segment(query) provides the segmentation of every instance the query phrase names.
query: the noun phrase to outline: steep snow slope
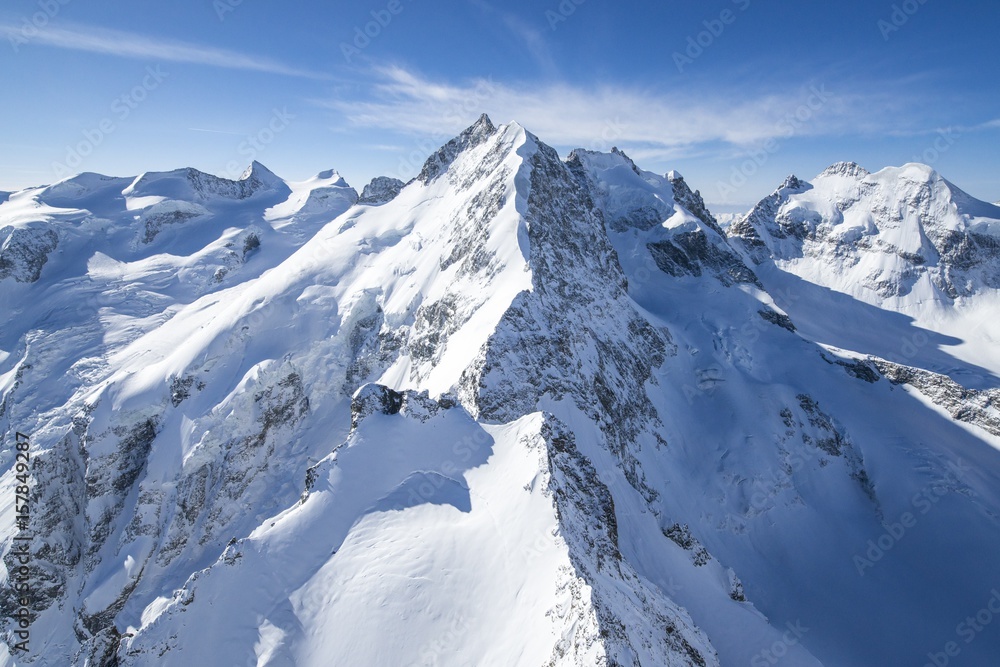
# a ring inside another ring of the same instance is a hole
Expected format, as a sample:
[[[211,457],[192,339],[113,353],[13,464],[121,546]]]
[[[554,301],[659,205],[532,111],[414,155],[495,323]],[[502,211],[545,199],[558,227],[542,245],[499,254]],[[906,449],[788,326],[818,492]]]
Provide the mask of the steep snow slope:
[[[297,505],[227,549],[220,563],[187,583],[184,591],[146,611],[141,631],[127,653],[129,661],[163,655],[156,664],[183,665],[217,655],[219,661],[272,665],[385,664],[599,664],[608,658],[587,582],[575,574],[571,547],[585,550],[584,539],[610,550],[612,538],[599,520],[613,510],[609,505],[573,506],[556,498],[587,498],[593,472],[550,418],[536,413],[504,427],[479,426],[452,401],[437,403],[419,395],[367,385],[355,401],[356,429],[346,443],[310,470],[308,495]],[[681,615],[676,606],[640,584],[622,602],[640,623],[656,613],[665,619]],[[654,645],[638,653],[644,664],[689,665],[686,653],[676,654]],[[676,628],[676,645],[692,653],[705,641],[691,630]],[[221,653],[218,636],[240,632]],[[233,614],[221,619],[214,608],[233,609]],[[628,567],[609,561],[604,568]]]
[[[124,180],[91,175],[14,196],[0,207],[0,225],[27,232],[35,244],[7,243],[24,259],[0,284],[0,296],[20,319],[0,342],[0,419],[6,433],[30,432],[35,443],[33,580],[38,582],[31,655],[5,658],[5,664],[326,664],[563,665],[918,664],[956,638],[955,624],[987,603],[1000,568],[980,555],[1000,549],[996,392],[968,390],[915,361],[822,340],[822,311],[792,312],[782,279],[824,288],[783,268],[804,248],[764,214],[814,187],[792,181],[730,240],[682,176],[644,173],[623,153],[574,152],[565,160],[516,123],[496,128],[485,116],[431,157],[409,185],[377,178],[360,199],[334,171],[301,184],[285,183],[256,163],[236,182],[185,170]],[[952,664],[988,664],[1000,646],[984,632]],[[963,230],[976,204],[953,220],[932,205],[924,224]],[[13,453],[4,451],[1,497],[13,499]],[[824,177],[835,191],[866,175],[842,168]],[[13,504],[0,506],[6,550],[15,534]],[[972,296],[980,309],[996,292],[984,278]],[[830,298],[825,319],[832,327],[845,312]],[[890,327],[902,314],[867,304]]]
[[[677,245],[677,222],[670,217],[663,225],[649,228],[642,223],[610,234],[634,300],[646,310],[648,322],[670,330],[674,351],[652,375],[649,397],[663,423],[647,427],[663,437],[662,447],[643,447],[635,454],[644,484],[658,495],[623,511],[631,492],[616,493],[620,534],[634,545],[622,550],[653,581],[665,568],[653,533],[658,526],[687,543],[684,527],[743,580],[746,595],[780,627],[787,622],[810,628],[802,640],[823,664],[915,664],[949,640],[963,608],[978,610],[998,571],[977,556],[996,547],[996,429],[989,414],[981,413],[972,432],[941,416],[944,406],[926,411],[930,383],[895,384],[904,378],[880,379],[879,367],[816,346],[795,334],[796,322],[784,315],[749,273],[745,281],[732,280],[733,271],[718,271],[726,242],[689,218],[685,223],[695,234],[687,244]],[[748,664],[772,643],[738,633],[684,585],[675,597],[710,636],[725,664]],[[662,201],[670,197],[659,178],[605,155],[589,169],[595,182],[630,183],[636,192],[658,182]],[[907,512],[919,517],[917,526],[890,544],[891,556],[865,563],[869,540],[879,540]],[[970,410],[979,397],[954,392],[940,402],[956,414]],[[673,234],[670,253],[661,253],[664,231]],[[622,218],[622,209],[605,207],[607,220]],[[981,640],[979,660],[997,649]],[[860,609],[882,609],[859,620]],[[966,650],[967,664],[977,664],[971,648]],[[660,254],[688,261],[664,263]],[[834,321],[840,314],[831,308],[825,318]]]

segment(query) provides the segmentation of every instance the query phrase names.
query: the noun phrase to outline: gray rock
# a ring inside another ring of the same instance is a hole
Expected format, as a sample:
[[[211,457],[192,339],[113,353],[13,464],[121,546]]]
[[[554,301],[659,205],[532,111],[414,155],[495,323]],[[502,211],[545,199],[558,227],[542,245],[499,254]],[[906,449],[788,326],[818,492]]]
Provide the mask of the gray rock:
[[[425,185],[443,173],[456,157],[465,150],[480,145],[496,132],[496,128],[486,114],[482,114],[475,124],[469,127],[458,136],[447,143],[426,161],[421,171],[416,178]]]
[[[382,385],[370,384],[362,387],[353,395],[351,402],[351,420],[352,430],[357,428],[366,418],[373,414],[393,415],[399,413],[402,408],[404,398],[403,394]]]
[[[676,172],[671,172],[668,177],[673,188],[674,200],[697,217],[714,231],[721,236],[725,235],[718,222],[708,209],[699,191],[692,191],[682,176]]]
[[[56,249],[59,241],[58,234],[45,223],[37,223],[27,227],[14,228],[9,226],[0,229],[0,281],[13,276],[15,281],[22,283],[32,283],[38,280],[50,254]]]
[[[1000,438],[1000,389],[977,390],[966,388],[946,376],[928,371],[898,364],[876,357],[868,357],[879,372],[894,385],[909,385],[917,389],[935,404],[945,409],[956,420],[975,425]]]
[[[646,244],[658,269],[674,276],[701,276],[704,271],[708,271],[727,287],[738,283],[751,284],[763,290],[762,285],[754,272],[748,268],[741,258],[719,239],[717,243],[709,238],[709,233],[699,230],[673,233],[669,239]]]
[[[358,202],[360,204],[378,206],[387,203],[396,197],[405,185],[403,181],[390,177],[380,176],[374,178],[363,190]]]
[[[796,328],[791,320],[788,316],[769,309],[763,309],[758,311],[758,313],[764,320],[783,328],[791,332],[796,332]]]

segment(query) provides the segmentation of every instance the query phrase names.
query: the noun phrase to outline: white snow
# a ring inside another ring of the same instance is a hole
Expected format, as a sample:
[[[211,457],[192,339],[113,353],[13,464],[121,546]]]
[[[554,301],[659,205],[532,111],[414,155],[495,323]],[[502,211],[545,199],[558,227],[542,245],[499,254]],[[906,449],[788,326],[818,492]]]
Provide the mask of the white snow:
[[[946,408],[912,387],[860,380],[847,371],[868,355],[945,374],[972,389],[996,388],[1000,370],[1000,294],[984,277],[967,296],[951,299],[929,273],[913,276],[904,254],[936,262],[928,235],[970,231],[995,235],[1000,209],[967,196],[927,166],[909,165],[873,173],[839,164],[800,192],[783,192],[779,217],[808,231],[803,243],[775,236],[765,240],[773,260],[751,266],[766,290],[747,282],[728,287],[711,271],[676,277],[657,269],[649,245],[699,232],[719,252],[727,240],[672,198],[678,173],[638,172],[624,155],[578,151],[628,290],[603,286],[614,304],[669,340],[648,377],[633,378],[649,413],[614,414],[596,382],[580,391],[577,375],[631,358],[626,327],[562,293],[551,296],[576,339],[562,348],[570,377],[545,377],[549,391],[509,424],[475,419],[473,376],[493,344],[530,347],[554,332],[510,328],[511,305],[537,288],[536,263],[550,256],[526,229],[538,139],[512,122],[461,153],[431,182],[414,181],[382,207],[356,205],[357,192],[333,169],[301,183],[286,183],[257,162],[236,182],[185,169],[121,179],[88,174],[13,194],[0,205],[0,228],[55,231],[60,239],[35,282],[0,281],[0,308],[8,317],[0,337],[0,427],[31,433],[46,466],[35,483],[53,508],[80,507],[53,517],[52,539],[79,547],[98,545],[71,568],[61,603],[43,612],[32,628],[37,665],[79,664],[80,614],[112,611],[125,665],[590,665],[629,657],[639,664],[692,664],[656,643],[681,637],[710,664],[916,664],[954,638],[954,622],[981,607],[999,570],[985,555],[1000,551],[1000,437],[982,425],[957,422]],[[361,415],[352,429],[351,394],[370,382],[412,392],[401,410]],[[553,462],[566,443],[545,445],[544,426],[551,417],[565,424],[591,473],[575,482]],[[14,533],[13,455],[0,454],[0,533],[8,550]],[[858,561],[908,511],[916,522],[861,573]],[[968,664],[990,664],[1000,645],[986,632],[961,652]],[[573,493],[599,507],[605,489],[613,505],[614,531],[603,516],[576,516]],[[647,429],[613,452],[605,430],[636,423]],[[614,554],[592,563],[598,531],[614,533]],[[496,367],[488,391],[516,385],[515,370]],[[148,422],[156,436],[123,452],[122,442]],[[570,290],[598,279],[553,267]],[[905,293],[887,296],[876,288],[881,279],[905,282]],[[789,315],[795,333],[764,319],[760,311]],[[925,512],[921,500],[928,490],[945,489]],[[624,649],[609,618],[622,619]],[[737,576],[748,600],[732,599]],[[0,665],[17,664],[2,647]]]

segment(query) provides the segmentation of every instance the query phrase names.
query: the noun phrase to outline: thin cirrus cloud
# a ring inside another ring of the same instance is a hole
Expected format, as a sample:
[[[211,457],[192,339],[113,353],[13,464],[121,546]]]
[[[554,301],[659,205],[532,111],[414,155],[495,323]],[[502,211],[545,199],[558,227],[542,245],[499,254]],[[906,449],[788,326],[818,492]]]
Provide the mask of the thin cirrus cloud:
[[[524,85],[480,79],[461,84],[436,81],[400,66],[375,68],[369,94],[360,99],[338,99],[321,102],[344,116],[354,126],[402,131],[420,136],[440,136],[460,130],[484,110],[498,121],[515,120],[550,143],[560,146],[607,147],[614,142],[634,146],[635,156],[656,159],[704,151],[712,144],[722,152],[762,145],[770,140],[804,136],[827,136],[876,132],[884,129],[875,118],[891,118],[895,127],[905,124],[898,113],[904,103],[898,94],[890,91],[865,93],[841,91],[819,84],[776,93],[744,94],[734,90],[722,92],[691,92],[661,91],[617,85],[577,86],[566,83]]]
[[[28,38],[22,36],[22,28],[0,22],[0,34],[10,39],[26,39],[28,44],[35,44],[64,49],[89,52],[129,58],[145,58],[180,63],[187,63],[254,71],[287,76],[326,80],[327,74],[293,67],[272,59],[233,51],[174,40],[156,38],[129,32],[79,25],[68,28],[40,28]]]

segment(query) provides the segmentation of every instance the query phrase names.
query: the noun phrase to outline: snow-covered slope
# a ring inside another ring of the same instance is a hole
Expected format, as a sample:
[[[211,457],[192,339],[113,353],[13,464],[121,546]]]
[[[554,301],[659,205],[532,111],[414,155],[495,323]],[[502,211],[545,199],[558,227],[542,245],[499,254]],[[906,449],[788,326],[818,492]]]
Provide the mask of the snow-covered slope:
[[[852,162],[833,165],[809,183],[791,176],[780,188],[727,230],[734,243],[749,259],[774,295],[811,338],[844,348],[873,353],[948,374],[964,374],[964,381],[976,387],[989,386],[1000,370],[1000,320],[995,317],[1000,276],[1000,207],[976,200],[924,165],[912,164],[871,174]],[[842,314],[837,319],[827,317],[832,306]],[[941,348],[955,348],[942,355]],[[955,366],[953,356],[964,362]]]
[[[827,169],[809,184],[792,178],[729,231],[744,243],[756,260],[771,258],[789,263],[800,258],[817,272],[810,279],[877,304],[908,305],[923,301],[950,301],[1000,286],[1000,208],[971,198],[925,165],[911,164],[870,174],[855,163],[840,163]]]
[[[793,261],[822,254],[820,234],[792,236],[772,214],[812,189],[796,179],[726,233],[681,175],[646,173],[622,152],[575,151],[565,160],[516,122],[497,127],[485,116],[431,157],[410,184],[376,178],[360,197],[332,170],[303,183],[286,183],[256,162],[238,182],[187,170],[122,179],[88,175],[12,195],[0,208],[7,273],[0,281],[0,300],[15,324],[0,335],[0,428],[33,437],[31,650],[0,663],[42,665],[574,665],[917,664],[955,638],[955,622],[985,605],[1000,567],[981,556],[1000,549],[996,395],[983,368],[969,389],[923,359],[973,372],[973,366],[947,355],[899,359],[877,347],[835,345],[812,334],[847,313],[834,297],[815,310],[794,312],[783,289],[792,279],[824,291],[822,268],[799,277]],[[922,224],[947,232],[990,234],[989,211],[969,200],[957,212],[930,204]],[[16,460],[10,447],[3,451],[0,518],[7,570],[14,573]],[[980,277],[971,295],[951,298],[930,268],[926,283],[954,302],[973,298],[983,316],[995,292],[980,256],[961,274]],[[986,633],[961,649],[965,664],[987,664],[1000,645]],[[869,177],[845,168],[818,179],[835,194]],[[846,253],[869,250],[844,233],[823,232]],[[892,327],[901,312],[865,303]],[[825,196],[807,204],[827,212]]]

